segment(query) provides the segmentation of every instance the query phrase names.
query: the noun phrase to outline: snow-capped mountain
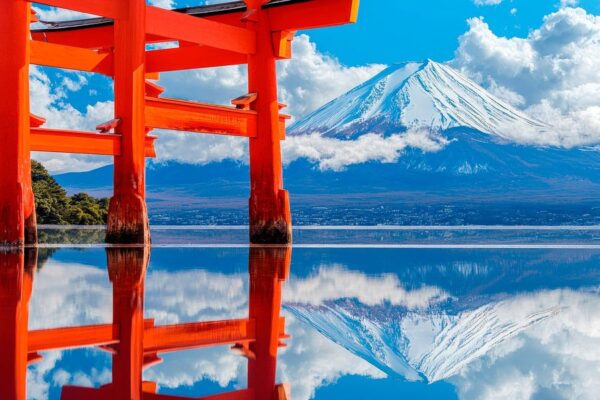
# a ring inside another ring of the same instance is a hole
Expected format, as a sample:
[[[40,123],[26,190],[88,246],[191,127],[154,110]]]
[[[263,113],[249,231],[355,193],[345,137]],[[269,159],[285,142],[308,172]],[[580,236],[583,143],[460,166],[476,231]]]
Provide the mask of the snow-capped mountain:
[[[470,128],[483,132],[502,136],[516,127],[539,130],[546,128],[543,123],[535,120],[498,98],[447,65],[428,60],[423,63],[405,63],[392,66],[345,94],[337,98],[308,115],[293,125],[290,130],[290,135],[315,132],[328,136],[352,138],[367,132],[377,132],[386,134],[395,133],[403,129],[418,127],[426,127],[437,131],[460,127]]]

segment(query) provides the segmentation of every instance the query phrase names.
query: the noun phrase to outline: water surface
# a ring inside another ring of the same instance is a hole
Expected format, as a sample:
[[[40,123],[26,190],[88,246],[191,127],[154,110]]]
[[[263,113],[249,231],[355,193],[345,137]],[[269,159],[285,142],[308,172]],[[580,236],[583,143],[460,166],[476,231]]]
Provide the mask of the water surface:
[[[21,260],[2,254],[1,294],[5,300],[20,293],[29,311],[27,323],[31,336],[48,329],[94,325],[118,325],[121,333],[131,331],[127,323],[158,327],[177,327],[205,321],[240,320],[281,312],[286,321],[276,361],[276,382],[288,382],[292,400],[398,398],[449,399],[597,399],[600,364],[600,250],[596,243],[597,228],[547,229],[460,228],[411,230],[374,227],[358,231],[303,229],[297,248],[249,248],[242,243],[243,230],[203,229],[199,236],[193,229],[166,229],[154,234],[156,246],[150,250],[74,246],[81,237],[70,240],[70,245],[53,244],[37,250],[37,266],[26,253]],[[263,384],[270,377],[265,362],[252,369],[244,349],[228,343],[212,347],[178,348],[179,342],[150,355],[147,334],[145,346],[143,381],[154,382],[158,393],[191,397],[204,396]],[[70,387],[96,387],[119,384],[116,372],[123,371],[123,361],[115,358],[114,352],[130,350],[124,343],[38,352],[27,369],[27,399],[57,399]],[[18,328],[20,317],[10,311],[10,301],[4,300],[2,335]],[[259,345],[249,345],[261,358]]]

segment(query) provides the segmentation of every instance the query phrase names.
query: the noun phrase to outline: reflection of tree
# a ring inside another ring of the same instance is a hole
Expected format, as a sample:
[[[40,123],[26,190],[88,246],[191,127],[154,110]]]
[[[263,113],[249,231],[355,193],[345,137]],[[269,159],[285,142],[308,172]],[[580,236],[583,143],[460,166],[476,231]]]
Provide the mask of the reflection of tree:
[[[39,248],[37,252],[37,267],[38,271],[42,269],[45,264],[52,256],[56,251],[58,249],[50,248]]]
[[[88,229],[68,228],[53,228],[49,229],[45,228],[40,228],[38,231],[38,240],[40,244],[100,244],[104,243],[105,235],[105,230],[101,228]]]

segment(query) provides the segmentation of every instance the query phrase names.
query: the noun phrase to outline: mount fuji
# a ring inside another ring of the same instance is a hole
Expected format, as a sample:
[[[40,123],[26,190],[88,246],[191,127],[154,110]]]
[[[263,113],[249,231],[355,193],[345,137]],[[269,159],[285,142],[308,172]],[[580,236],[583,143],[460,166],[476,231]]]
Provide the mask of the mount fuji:
[[[322,168],[318,155],[307,158],[301,154],[284,167],[285,186],[291,192],[292,206],[297,222],[316,224],[579,224],[600,223],[600,208],[596,207],[600,192],[600,151],[596,148],[567,148],[523,143],[523,137],[534,138],[549,133],[552,128],[501,100],[447,65],[428,60],[422,63],[404,63],[393,66],[294,123],[288,130],[287,148],[309,146],[314,138],[331,142],[337,152],[351,159],[372,144],[367,140],[361,149],[342,147],[365,138],[399,138],[406,143],[392,160],[373,160],[347,165],[336,170]],[[173,162],[150,164],[147,177],[149,207],[155,221],[170,223],[245,223],[248,189],[248,167],[243,162],[224,161],[205,165],[189,165]],[[91,191],[94,195],[110,194],[112,166],[93,171],[58,175],[57,180],[70,191]],[[437,146],[429,149],[423,142],[433,142]]]
[[[504,134],[515,128],[542,131],[548,127],[492,95],[481,87],[446,65],[427,60],[423,63],[403,63],[388,68],[371,79],[308,115],[291,127],[291,134],[318,132],[326,136],[342,138],[353,138],[367,132],[378,132],[386,135],[415,127],[425,127],[435,131],[439,131],[462,127],[497,135],[501,137],[509,136]]]

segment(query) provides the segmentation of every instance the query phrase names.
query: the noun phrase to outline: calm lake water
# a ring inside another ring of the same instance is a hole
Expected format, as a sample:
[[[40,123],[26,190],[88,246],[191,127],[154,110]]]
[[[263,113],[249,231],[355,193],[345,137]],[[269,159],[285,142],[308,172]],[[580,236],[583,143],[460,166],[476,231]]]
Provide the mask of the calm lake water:
[[[372,227],[359,230],[339,227],[297,229],[295,247],[248,248],[244,228],[164,228],[153,231],[153,249],[100,247],[102,231],[46,229],[41,235],[44,246],[20,255],[0,254],[0,275],[2,368],[16,365],[5,360],[29,357],[26,377],[27,399],[55,399],[79,393],[80,399],[93,398],[84,388],[97,388],[96,392],[126,387],[143,375],[144,390],[178,396],[197,397],[254,387],[256,400],[263,400],[257,393],[283,393],[284,389],[270,384],[269,367],[276,367],[276,383],[287,382],[292,400],[371,399],[597,399],[600,388],[600,228],[436,228],[417,229]],[[205,335],[208,321],[235,320]],[[285,332],[280,328],[279,312],[285,319]]]

